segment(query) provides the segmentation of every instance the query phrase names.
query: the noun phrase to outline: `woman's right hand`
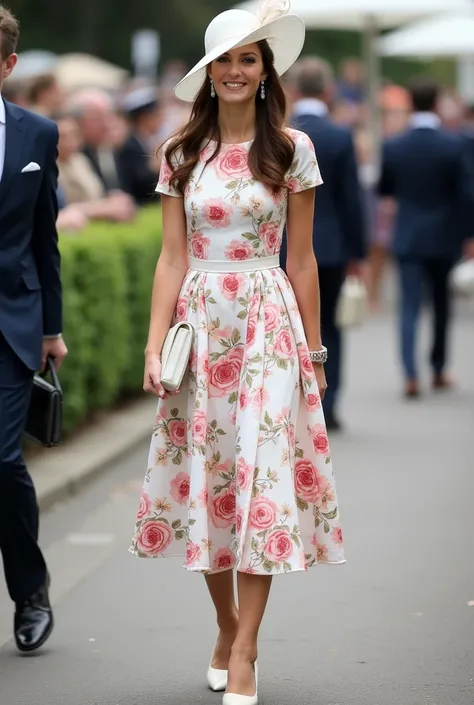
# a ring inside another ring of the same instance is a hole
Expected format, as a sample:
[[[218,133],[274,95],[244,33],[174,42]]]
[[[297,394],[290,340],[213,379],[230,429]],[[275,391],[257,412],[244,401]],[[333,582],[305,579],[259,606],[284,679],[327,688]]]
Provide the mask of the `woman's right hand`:
[[[143,386],[144,391],[155,395],[161,398],[164,398],[166,392],[161,383],[161,363],[159,355],[155,354],[147,353],[145,359],[144,381]]]

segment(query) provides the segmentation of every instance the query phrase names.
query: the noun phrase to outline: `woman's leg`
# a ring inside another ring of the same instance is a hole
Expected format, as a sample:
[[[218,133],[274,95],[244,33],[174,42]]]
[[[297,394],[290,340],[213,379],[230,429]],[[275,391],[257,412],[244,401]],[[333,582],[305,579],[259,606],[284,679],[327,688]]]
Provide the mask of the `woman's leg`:
[[[234,594],[233,571],[230,570],[206,576],[206,582],[212,600],[216,609],[217,617],[217,623],[219,627],[219,633],[211,664],[213,668],[227,670],[232,646],[237,634],[239,616],[235,601]]]
[[[250,696],[254,695],[256,690],[253,665],[257,657],[258,650],[257,645],[259,630],[264,614],[271,586],[272,576],[262,576],[237,572],[239,611],[239,618],[237,635],[233,644],[229,666],[229,673],[227,691]]]

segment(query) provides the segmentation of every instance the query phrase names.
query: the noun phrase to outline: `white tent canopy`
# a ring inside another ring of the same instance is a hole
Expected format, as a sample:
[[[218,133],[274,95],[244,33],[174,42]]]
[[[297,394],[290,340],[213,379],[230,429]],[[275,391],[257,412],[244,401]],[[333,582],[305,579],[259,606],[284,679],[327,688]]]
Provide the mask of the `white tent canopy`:
[[[382,55],[389,56],[405,56],[425,58],[442,57],[460,58],[465,57],[474,57],[474,6],[473,11],[469,13],[446,14],[415,23],[385,36],[379,42],[379,50]]]
[[[292,0],[290,13],[302,16],[309,28],[349,30],[364,30],[369,22],[375,23],[379,29],[392,28],[406,23],[414,19],[431,15],[444,11],[448,3],[450,11],[467,11],[472,5],[471,0],[419,0],[332,0],[328,2],[321,0]],[[259,6],[259,0],[250,0],[237,7],[253,11]]]

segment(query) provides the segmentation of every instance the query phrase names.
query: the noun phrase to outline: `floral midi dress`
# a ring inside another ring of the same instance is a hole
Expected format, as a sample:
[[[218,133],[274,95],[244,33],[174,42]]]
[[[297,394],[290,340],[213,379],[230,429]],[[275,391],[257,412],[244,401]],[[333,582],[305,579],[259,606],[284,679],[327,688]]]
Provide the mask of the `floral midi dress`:
[[[276,195],[254,179],[248,167],[248,152],[252,142],[222,146],[217,158],[206,164],[216,147],[215,142],[205,145],[187,187],[184,202],[187,221],[189,256],[198,259],[242,264],[242,271],[205,272],[190,268],[185,276],[175,311],[175,321],[188,320],[196,332],[189,368],[179,394],[159,401],[144,482],[130,552],[140,557],[183,556],[185,569],[209,574],[233,568],[243,572],[268,575],[304,570],[319,563],[345,563],[334,474],[322,408],[300,314],[290,282],[279,267],[244,272],[246,261],[278,255],[286,220],[288,194],[319,186],[322,182],[312,142],[303,132],[288,130],[295,144],[295,158],[287,176],[288,189]],[[164,157],[157,192],[178,197],[170,182],[171,170]]]

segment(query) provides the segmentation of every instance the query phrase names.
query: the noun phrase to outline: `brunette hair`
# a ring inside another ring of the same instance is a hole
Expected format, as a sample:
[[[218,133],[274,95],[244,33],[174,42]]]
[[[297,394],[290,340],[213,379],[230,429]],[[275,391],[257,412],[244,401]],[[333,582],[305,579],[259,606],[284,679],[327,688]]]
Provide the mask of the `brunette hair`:
[[[285,176],[294,159],[295,145],[292,139],[284,130],[286,111],[286,97],[274,65],[274,55],[266,40],[257,42],[262,54],[264,70],[267,75],[265,83],[266,99],[262,100],[258,91],[256,97],[256,135],[249,152],[248,164],[253,177],[272,191],[278,191],[286,186]],[[218,121],[218,100],[211,98],[209,81],[205,80],[195,100],[189,121],[171,140],[165,152],[166,159],[173,173],[169,183],[183,196],[192,171],[198,162],[203,141],[209,138],[217,142],[216,148],[206,164],[211,162],[218,155],[222,142]]]
[[[0,4],[0,57],[4,60],[16,51],[17,44],[19,39],[19,23],[13,15],[7,8]]]

